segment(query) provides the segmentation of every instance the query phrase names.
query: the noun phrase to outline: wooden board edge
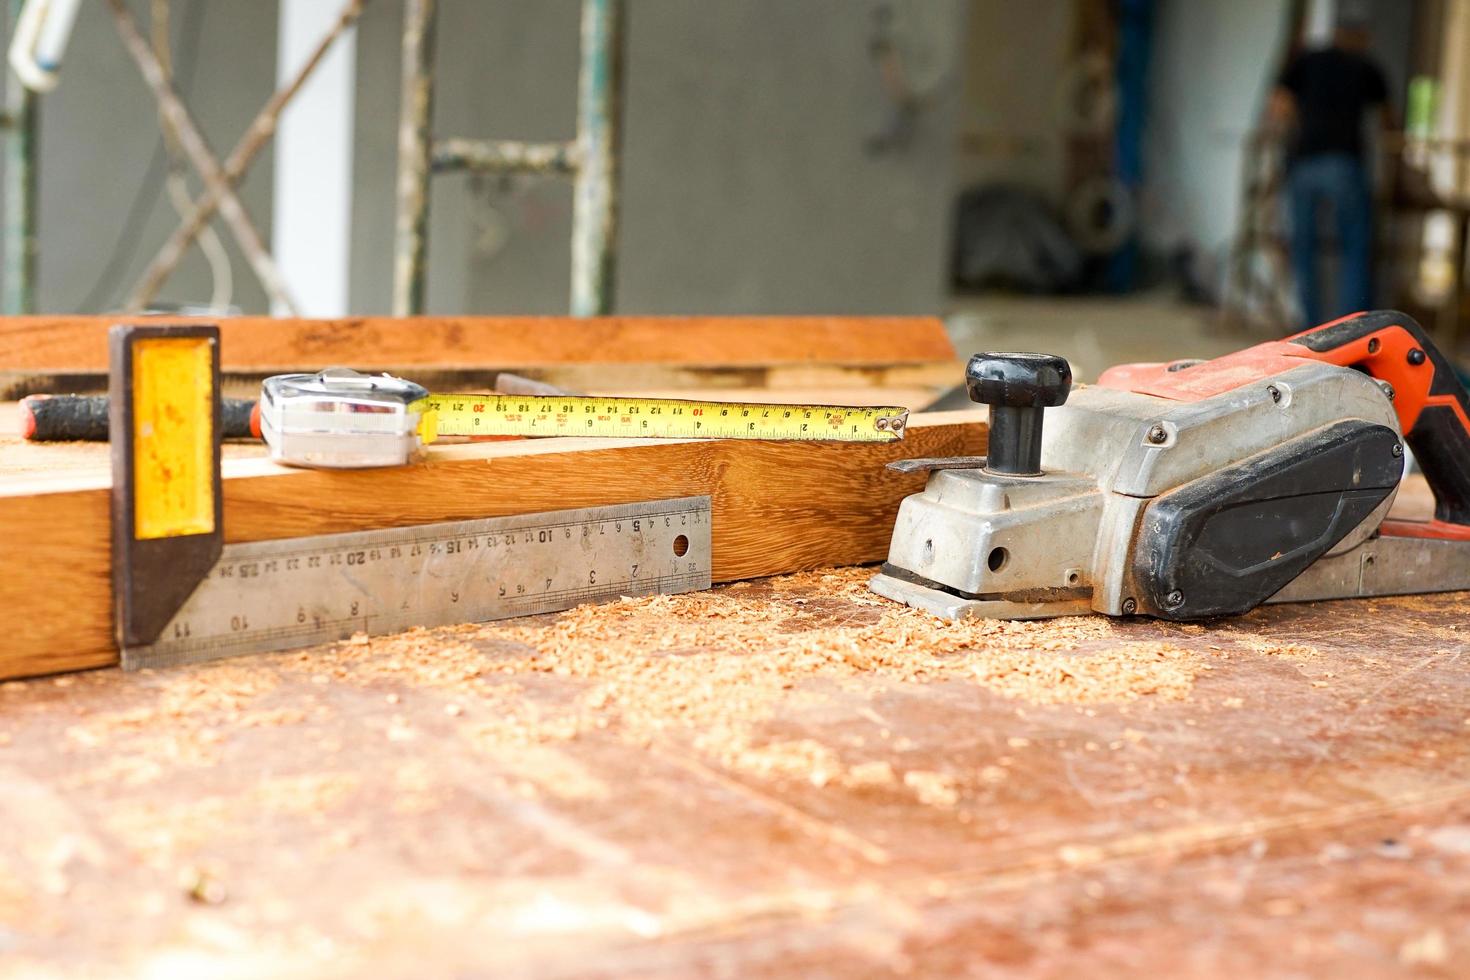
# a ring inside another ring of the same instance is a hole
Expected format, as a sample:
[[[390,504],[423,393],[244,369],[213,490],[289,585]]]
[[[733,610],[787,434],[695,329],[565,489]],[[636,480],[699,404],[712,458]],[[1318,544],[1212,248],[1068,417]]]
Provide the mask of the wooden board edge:
[[[942,321],[934,317],[834,317],[806,316],[644,317],[354,317],[325,320],[262,317],[202,318],[111,316],[41,316],[0,318],[0,371],[24,375],[84,374],[106,370],[105,330],[116,322],[219,322],[222,335],[222,368],[228,372],[278,373],[348,363],[364,369],[481,370],[556,366],[587,363],[743,367],[750,368],[805,364],[860,366],[952,360],[956,355]]]
[[[568,391],[595,394],[627,394],[691,388],[714,393],[732,390],[798,391],[805,388],[849,389],[855,392],[876,388],[920,387],[942,389],[962,382],[964,365],[957,359],[865,365],[822,364],[731,366],[632,364],[502,365],[494,368],[426,369],[409,364],[381,365],[373,369],[416,381],[435,391],[468,391],[489,389],[500,372],[507,371],[563,388]],[[105,371],[58,373],[0,371],[0,402],[17,400],[31,394],[78,393],[103,393],[108,385]],[[258,393],[261,380],[273,372],[223,371],[224,390],[229,397],[249,397]]]

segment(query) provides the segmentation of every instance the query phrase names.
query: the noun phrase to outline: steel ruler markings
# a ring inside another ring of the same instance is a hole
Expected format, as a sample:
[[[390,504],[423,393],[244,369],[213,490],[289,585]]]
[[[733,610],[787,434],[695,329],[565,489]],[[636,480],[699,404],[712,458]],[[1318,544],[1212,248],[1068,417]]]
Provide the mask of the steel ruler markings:
[[[248,653],[276,651],[336,641],[360,632],[378,636],[418,626],[443,626],[564,610],[581,603],[707,589],[711,584],[711,509],[708,495],[665,500],[225,546],[221,559],[151,645],[123,649],[124,669],[174,666]]]
[[[466,394],[462,395],[432,395],[414,404],[420,411],[434,413],[434,432],[440,436],[564,435],[766,439],[808,441],[894,441],[902,438],[909,412],[902,407],[858,407],[772,404],[619,397]]]

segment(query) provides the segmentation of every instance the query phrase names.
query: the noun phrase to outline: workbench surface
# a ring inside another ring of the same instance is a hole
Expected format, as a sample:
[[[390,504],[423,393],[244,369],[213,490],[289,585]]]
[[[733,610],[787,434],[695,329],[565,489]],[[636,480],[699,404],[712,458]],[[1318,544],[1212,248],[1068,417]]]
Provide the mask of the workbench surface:
[[[160,673],[100,671],[0,685],[0,970],[213,976],[684,975],[951,973],[986,975],[1470,976],[1470,672],[1461,595],[1269,607],[1235,620],[1188,626],[1088,618],[1037,624],[944,624],[866,594],[862,569],[747,583],[693,596],[637,600],[528,621],[425,631]]]

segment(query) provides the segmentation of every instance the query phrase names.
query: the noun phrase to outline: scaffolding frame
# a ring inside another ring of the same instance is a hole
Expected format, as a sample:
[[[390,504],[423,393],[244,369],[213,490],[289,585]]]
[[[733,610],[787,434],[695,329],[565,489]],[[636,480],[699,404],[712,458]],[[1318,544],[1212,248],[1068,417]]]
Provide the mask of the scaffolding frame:
[[[430,181],[435,174],[459,172],[570,177],[574,190],[571,253],[570,309],[574,317],[609,314],[614,300],[626,0],[582,0],[576,135],[568,142],[532,142],[508,140],[434,139],[431,132],[438,0],[406,0],[402,49],[402,92],[394,249],[393,314],[422,314],[425,304]],[[174,85],[165,61],[146,38],[123,0],[104,0],[122,42],[157,102],[160,128],[178,147],[205,186],[127,295],[126,313],[146,309],[216,214],[222,218],[269,300],[294,314],[297,309],[270,251],[235,190],[259,153],[274,136],[279,117],[334,44],[358,21],[368,0],[346,0],[339,17],[294,76],[271,96],[222,162],[209,145]],[[8,74],[0,130],[5,166],[2,189],[5,219],[0,246],[0,310],[9,315],[33,312],[38,259],[36,163],[39,97]],[[13,22],[25,0],[9,0],[7,8]],[[166,12],[170,0],[158,0]]]
[[[124,304],[125,313],[145,310],[216,214],[225,221],[254,275],[270,299],[294,313],[296,309],[273,257],[235,190],[258,154],[273,139],[281,113],[306,83],[332,46],[357,22],[368,0],[346,0],[340,15],[293,77],[266,101],[223,163],[214,153],[174,85],[164,57],[147,40],[123,0],[105,0],[121,40],[157,103],[160,130],[176,143],[205,186],[145,270]],[[5,163],[3,194],[5,217],[0,246],[0,308],[6,316],[33,313],[39,248],[37,230],[37,169],[38,95],[22,86],[12,72],[7,72],[4,111],[0,115],[0,135]],[[9,0],[7,11],[12,25],[25,0]],[[156,0],[166,15],[171,0]]]
[[[273,303],[295,314],[299,311],[266,244],[235,190],[259,151],[274,135],[279,116],[321,62],[328,50],[359,18],[367,0],[347,0],[340,15],[293,78],[270,97],[235,146],[225,164],[221,164],[174,87],[168,71],[141,32],[123,0],[106,0],[119,36],[157,101],[161,127],[177,144],[202,181],[206,189],[147,268],[124,306],[129,313],[144,309],[177,266],[211,217],[217,212],[231,232],[254,275]]]
[[[432,132],[438,0],[406,0],[402,50],[402,81],[392,311],[395,316],[422,315],[426,304],[430,186],[433,175],[460,172],[570,177],[574,191],[571,243],[570,313],[574,316],[607,315],[614,306],[626,0],[582,0],[576,134],[569,142],[531,142],[508,140],[434,139]]]
[[[147,307],[217,212],[226,220],[258,281],[271,299],[295,314],[296,307],[265,243],[254,229],[235,191],[260,151],[273,139],[281,114],[300,91],[333,46],[358,21],[368,0],[347,0],[337,18],[290,80],[271,95],[221,164],[204,143],[153,51],[143,41],[119,0],[109,0],[120,34],[160,105],[161,124],[185,138],[192,129],[196,135],[192,149],[187,139],[182,145],[206,186],[143,272],[124,305],[130,313]]]

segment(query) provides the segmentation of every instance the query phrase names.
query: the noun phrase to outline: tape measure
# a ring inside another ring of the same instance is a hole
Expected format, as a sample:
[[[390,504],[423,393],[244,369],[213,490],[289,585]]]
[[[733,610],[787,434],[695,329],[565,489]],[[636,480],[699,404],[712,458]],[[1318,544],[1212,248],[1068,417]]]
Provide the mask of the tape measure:
[[[905,408],[678,400],[635,397],[575,396],[549,391],[506,391],[495,394],[432,394],[415,383],[383,374],[370,375],[343,368],[328,368],[313,374],[276,375],[264,380],[259,403],[223,398],[222,435],[226,438],[264,438],[278,462],[347,468],[403,464],[421,442],[432,442],[438,435],[504,437],[571,435],[610,437],[709,438],[828,441],[893,441],[903,438],[910,412]],[[23,435],[30,440],[109,440],[108,403],[104,396],[30,396],[21,402]],[[517,378],[520,385],[549,386]]]
[[[628,504],[230,545],[150,644],[123,647],[122,660],[125,670],[176,666],[250,653],[278,651],[336,641],[360,633],[377,636],[413,628],[479,622],[568,609],[579,604],[633,596],[702,590],[711,586],[711,507],[708,495]]]
[[[434,395],[415,401],[409,410],[421,412],[420,430],[429,442],[432,436],[554,436],[631,437],[880,442],[901,440],[910,414],[906,408],[729,402],[633,397],[480,394]]]
[[[269,446],[272,459],[290,465],[335,468],[405,465],[419,446],[446,436],[480,438],[567,436],[886,442],[903,439],[909,414],[905,408],[731,402],[612,396],[582,396],[554,393],[432,394],[419,385],[387,375],[366,375],[350,369],[332,368],[312,374],[277,375],[264,380],[258,413],[260,433]]]

